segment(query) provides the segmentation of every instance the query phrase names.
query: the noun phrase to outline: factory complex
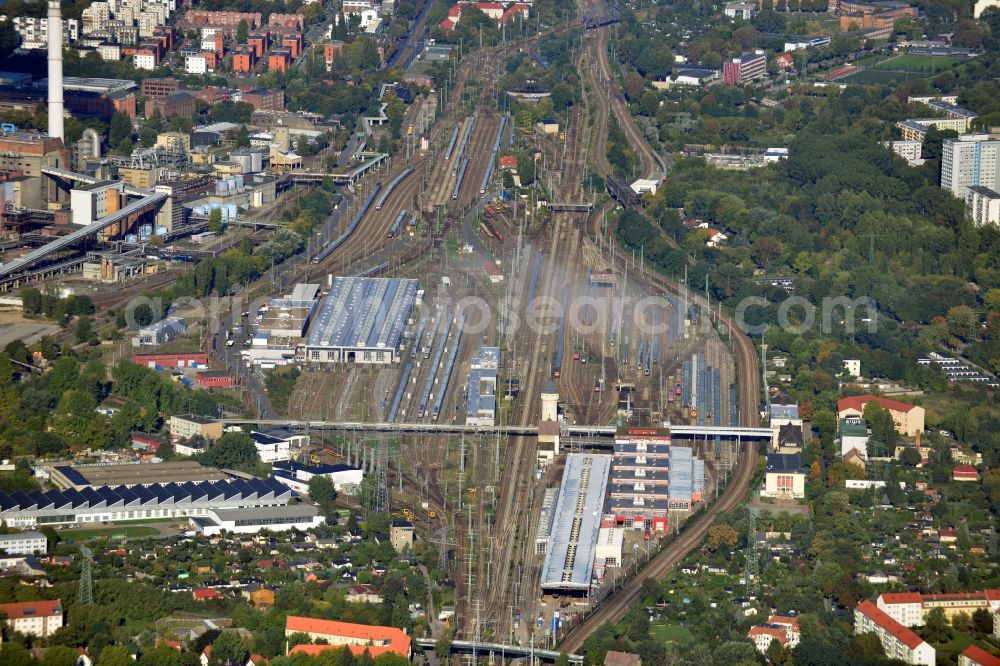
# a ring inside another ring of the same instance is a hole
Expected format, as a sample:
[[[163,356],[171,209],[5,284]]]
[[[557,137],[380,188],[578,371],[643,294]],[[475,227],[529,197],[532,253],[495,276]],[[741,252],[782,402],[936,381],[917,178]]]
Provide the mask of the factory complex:
[[[339,363],[386,364],[399,362],[404,330],[410,323],[410,316],[421,295],[416,280],[389,278],[330,277],[328,291],[323,295],[318,284],[297,284],[289,295],[272,300],[259,311],[250,343],[241,353],[249,363],[266,369],[298,362],[320,365]]]

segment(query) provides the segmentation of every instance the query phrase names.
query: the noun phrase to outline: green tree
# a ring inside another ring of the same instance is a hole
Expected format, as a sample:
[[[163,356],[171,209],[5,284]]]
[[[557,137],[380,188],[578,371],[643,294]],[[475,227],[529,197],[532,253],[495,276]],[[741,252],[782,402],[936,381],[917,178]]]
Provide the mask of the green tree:
[[[241,432],[229,432],[222,435],[210,449],[201,455],[201,462],[212,467],[242,470],[254,470],[260,464],[260,458],[253,441],[248,434]]]
[[[165,646],[160,646],[144,651],[137,661],[137,666],[181,666],[181,654],[172,648]]]
[[[132,131],[133,129],[131,121],[127,114],[120,112],[115,112],[111,117],[109,133],[109,145],[117,148],[123,145],[126,141],[131,145]]]
[[[210,666],[234,666],[238,665],[242,666],[247,655],[247,651],[238,634],[234,632],[222,632],[212,643],[212,649],[210,661]]]
[[[11,21],[0,22],[0,58],[5,58],[11,54],[17,47],[20,42],[20,37]]]
[[[927,614],[922,632],[923,637],[930,642],[935,643],[946,643],[952,638],[952,631],[943,609],[939,608],[934,608]]]
[[[245,148],[250,146],[250,140],[248,128],[245,124],[242,124],[237,132],[235,139],[235,144],[237,148]]]
[[[101,651],[99,659],[96,662],[95,666],[134,666],[135,662],[132,659],[128,649],[123,646],[114,645],[106,647]]]
[[[921,463],[921,457],[919,451],[914,447],[907,446],[900,454],[899,461],[903,464],[910,467],[915,467]]]
[[[222,208],[217,206],[210,210],[208,218],[208,231],[217,234],[221,233],[223,229],[222,216]]]
[[[63,645],[55,645],[46,649],[40,662],[40,666],[75,666],[79,653],[73,648]]]
[[[237,43],[242,44],[247,43],[249,32],[249,26],[247,20],[241,19],[238,23],[236,28],[235,37]]]
[[[36,288],[29,287],[21,289],[20,294],[22,301],[22,309],[25,316],[36,316],[42,312],[42,293]]]
[[[36,666],[36,663],[27,650],[20,643],[4,642],[0,647],[0,662],[7,666]],[[3,25],[12,23],[8,21],[0,24]]]
[[[74,334],[77,343],[81,343],[88,342],[95,338],[95,333],[93,327],[93,320],[88,316],[82,316],[77,321],[74,328]]]

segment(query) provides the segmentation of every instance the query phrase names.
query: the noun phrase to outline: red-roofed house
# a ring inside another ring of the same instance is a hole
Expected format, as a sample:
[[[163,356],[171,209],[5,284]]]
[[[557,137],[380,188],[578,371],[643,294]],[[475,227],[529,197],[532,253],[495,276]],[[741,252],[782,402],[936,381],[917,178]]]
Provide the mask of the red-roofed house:
[[[792,648],[798,646],[800,635],[797,617],[775,615],[769,618],[767,622],[761,625],[751,626],[748,635],[760,653],[764,654],[776,639],[781,646]]]
[[[838,399],[838,419],[844,419],[850,416],[863,416],[864,406],[870,402],[876,402],[889,411],[893,421],[895,430],[901,434],[911,437],[916,436],[924,430],[925,420],[925,411],[922,407],[873,395],[859,395]]]
[[[256,654],[251,654],[244,666],[263,666],[269,663],[268,659],[260,655]]]
[[[192,591],[193,598],[197,601],[204,602],[209,600],[222,599],[223,595],[215,589],[209,588],[199,588]]]
[[[774,62],[777,68],[782,70],[791,68],[794,64],[794,58],[791,53],[782,53],[781,55],[777,56]]]
[[[1000,666],[1000,658],[987,652],[983,649],[975,645],[970,645],[959,655],[958,662],[958,666]]]
[[[787,639],[785,629],[776,626],[766,625],[755,625],[749,629],[748,636],[755,645],[758,651],[765,654],[773,641],[777,641],[783,647],[787,645]]]
[[[504,277],[502,272],[494,260],[487,259],[483,264],[483,269],[492,284],[502,282]]]
[[[502,170],[508,169],[512,169],[516,170],[518,165],[516,157],[508,155],[504,156],[501,156],[499,160],[499,165]]]
[[[327,641],[328,645],[297,645],[288,654],[303,653],[313,656],[324,650],[347,645],[353,654],[358,655],[363,654],[367,649],[372,657],[391,652],[409,659],[411,655],[411,638],[402,630],[392,627],[364,625],[296,616],[288,616],[286,620],[286,636],[301,632],[307,634],[312,640],[323,639]]]
[[[441,22],[440,27],[447,31],[451,30],[460,22],[463,5],[471,5],[481,11],[488,17],[496,21],[498,26],[516,17],[527,18],[529,14],[529,5],[522,3],[514,3],[505,8],[504,4],[497,2],[460,2],[448,9],[448,17]]]
[[[32,636],[47,637],[64,625],[64,616],[59,599],[50,601],[40,601],[0,604],[0,612],[6,616],[6,624],[13,631]]]
[[[939,542],[943,544],[954,544],[957,540],[957,530],[953,528],[941,528],[938,534]]]
[[[953,468],[953,481],[960,482],[964,482],[969,481],[974,482],[979,480],[979,476],[977,470],[973,467],[969,465],[958,465]]]
[[[864,600],[854,610],[855,625],[854,630],[856,635],[873,633],[877,635],[888,658],[901,660],[908,664],[917,664],[927,666],[936,666],[936,650],[916,634],[881,610],[869,600]]]

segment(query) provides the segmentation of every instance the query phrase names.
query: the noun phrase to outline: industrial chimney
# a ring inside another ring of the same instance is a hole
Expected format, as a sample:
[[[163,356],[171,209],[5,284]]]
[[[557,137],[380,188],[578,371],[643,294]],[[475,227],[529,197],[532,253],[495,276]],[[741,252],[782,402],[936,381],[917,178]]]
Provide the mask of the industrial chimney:
[[[50,137],[64,139],[63,92],[63,34],[60,0],[48,0],[48,20],[47,24],[48,40],[48,132]]]

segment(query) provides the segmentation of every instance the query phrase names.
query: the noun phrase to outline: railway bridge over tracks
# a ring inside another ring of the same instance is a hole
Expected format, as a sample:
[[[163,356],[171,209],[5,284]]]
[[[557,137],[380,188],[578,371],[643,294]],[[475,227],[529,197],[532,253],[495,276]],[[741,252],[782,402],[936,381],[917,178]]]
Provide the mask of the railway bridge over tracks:
[[[562,652],[536,648],[529,646],[511,645],[498,643],[457,640],[450,643],[450,651],[454,654],[474,654],[480,656],[490,657],[491,664],[494,657],[498,657],[502,660],[509,658],[532,658],[547,662],[555,662]],[[433,650],[436,645],[435,639],[415,639],[416,645],[426,650]],[[582,665],[584,660],[583,655],[568,654],[569,663],[573,664]]]

